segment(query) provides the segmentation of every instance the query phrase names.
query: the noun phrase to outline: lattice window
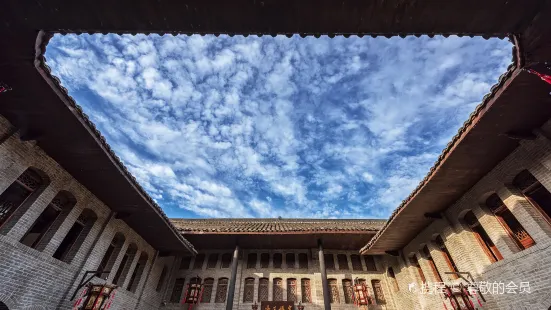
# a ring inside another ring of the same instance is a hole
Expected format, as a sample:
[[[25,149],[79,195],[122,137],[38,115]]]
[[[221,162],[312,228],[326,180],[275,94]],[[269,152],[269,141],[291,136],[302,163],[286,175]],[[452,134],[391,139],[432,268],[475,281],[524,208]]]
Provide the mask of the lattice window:
[[[264,301],[268,301],[269,299],[269,279],[265,278],[261,278],[260,280],[259,278],[258,296],[258,300],[259,302]]]
[[[193,269],[197,269],[199,270],[203,268],[203,264],[205,259],[205,254],[199,254],[195,256],[195,260],[194,262]]]
[[[20,175],[18,179],[16,181],[31,191],[35,191],[37,189],[42,185],[43,185],[43,180],[37,172],[32,170],[33,169],[27,169],[24,173]]]
[[[202,298],[201,297],[201,302],[206,303],[210,303],[211,301],[212,292],[213,288],[214,279],[210,278],[208,278],[204,280]]]
[[[333,254],[324,254],[324,258],[325,264],[327,270],[334,270],[335,268],[335,264]]]
[[[307,269],[308,267],[308,257],[306,253],[299,253],[298,257],[299,261],[299,268],[302,269]]]
[[[45,184],[44,180],[39,175],[39,174],[31,169],[27,169],[24,173],[20,175],[18,179],[11,184],[0,196],[0,226],[6,223],[12,216],[15,212],[25,201],[31,194],[33,192]]]
[[[286,264],[287,268],[295,268],[295,253],[287,253],[286,256]]]
[[[283,282],[281,278],[274,278],[273,281],[273,301],[283,301]]]
[[[337,280],[335,279],[329,279],[328,282],[329,282],[330,294],[330,302],[333,303],[340,303]]]
[[[303,278],[302,280],[301,278],[301,284],[302,302],[304,303],[308,303],[312,302],[311,296],[310,279]]]
[[[185,270],[189,269],[191,262],[191,256],[184,256],[181,261],[179,269],[181,270]]]
[[[291,301],[296,302],[297,300],[297,286],[296,279],[287,279],[287,301]]]
[[[360,257],[359,255],[351,255],[350,258],[352,265],[353,270],[358,271],[359,271],[363,270]]]
[[[248,269],[252,269],[256,268],[257,256],[257,254],[255,253],[249,253],[247,259],[247,267]]]
[[[218,283],[215,301],[217,303],[223,303],[226,301],[227,289],[228,283],[228,279],[226,278],[220,278],[218,281]]]
[[[377,270],[374,257],[372,256],[364,256],[364,259],[366,266],[367,271],[377,271]]]
[[[350,304],[353,303],[353,290],[352,281],[347,279],[345,279],[342,281],[343,285],[343,289],[345,301],[346,304]]]
[[[376,303],[380,305],[382,305],[386,304],[386,300],[384,295],[380,280],[372,280],[371,282],[373,287],[373,291],[375,296]]]
[[[62,191],[56,195],[56,196],[43,211],[23,237],[20,242],[28,246],[36,249],[40,251],[44,250],[46,246],[67,216],[74,205],[76,201],[70,193]]]
[[[263,268],[269,268],[270,254],[268,253],[262,253],[260,257],[260,267]]]
[[[549,224],[551,224],[551,194],[528,170],[524,170],[515,177],[513,181],[513,185],[520,189],[528,201],[533,207],[539,211]]]
[[[282,268],[282,254],[280,253],[275,253],[273,256],[273,268]]]
[[[125,236],[121,233],[116,233],[112,240],[101,261],[99,266],[98,266],[97,270],[104,270],[111,271],[114,264],[120,252],[125,241]],[[102,274],[101,277],[103,278],[107,278],[109,274]]]
[[[229,268],[231,263],[232,257],[230,253],[224,253],[221,258],[221,268]]]
[[[113,279],[113,284],[119,285],[120,287],[124,283],[132,263],[137,252],[137,246],[135,243],[131,243],[128,247],[119,266],[114,278]]]
[[[536,243],[529,234],[502,201],[496,193],[490,195],[486,201],[486,204],[493,213],[500,223],[516,243],[520,249],[525,249],[532,246]]]
[[[211,269],[216,267],[218,260],[218,254],[214,253],[209,255],[207,264],[207,268]]]
[[[527,170],[523,170],[515,177],[513,181],[513,185],[518,188],[522,191],[524,191],[531,187],[537,183],[539,183],[535,177]]]
[[[146,264],[148,260],[148,255],[144,252],[142,252],[136,265],[133,272],[128,285],[128,290],[134,293],[135,293],[143,273]]]
[[[347,256],[344,254],[338,254],[337,257],[339,268],[339,270],[347,270],[349,269]]]
[[[243,302],[246,303],[252,303],[254,300],[254,278],[246,278],[245,281],[244,287]]]
[[[185,283],[185,279],[183,278],[179,278],[175,280],[175,282],[172,293],[170,298],[170,302],[173,303],[178,303],[180,300],[184,286]]]
[[[70,264],[71,262],[83,244],[86,238],[92,229],[97,219],[97,215],[90,209],[84,209],[76,221],[69,230],[53,255],[53,257]]]

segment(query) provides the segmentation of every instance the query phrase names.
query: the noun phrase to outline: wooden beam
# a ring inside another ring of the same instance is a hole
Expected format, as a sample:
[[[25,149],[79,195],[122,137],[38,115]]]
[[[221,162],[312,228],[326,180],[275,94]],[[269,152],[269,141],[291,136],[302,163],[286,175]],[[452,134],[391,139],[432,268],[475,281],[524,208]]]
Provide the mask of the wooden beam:
[[[536,135],[530,132],[508,132],[504,134],[502,134],[506,137],[513,140],[534,140],[538,137]]]
[[[386,254],[396,257],[399,257],[399,252],[395,250],[391,251],[385,251]]]
[[[442,219],[442,215],[440,213],[436,212],[431,212],[433,213],[425,213],[424,216],[425,218],[432,219]]]
[[[116,219],[123,219],[128,218],[131,214],[132,213],[126,212],[117,212],[115,216]]]
[[[23,129],[20,133],[19,137],[21,141],[25,142],[28,141],[32,141],[36,140],[41,136],[38,132],[34,131],[27,130],[23,131]]]

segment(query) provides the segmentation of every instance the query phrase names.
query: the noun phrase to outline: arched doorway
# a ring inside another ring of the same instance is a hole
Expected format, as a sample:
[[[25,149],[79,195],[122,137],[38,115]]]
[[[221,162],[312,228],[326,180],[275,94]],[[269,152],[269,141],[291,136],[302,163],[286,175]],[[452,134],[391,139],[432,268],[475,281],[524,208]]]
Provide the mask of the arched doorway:
[[[2,302],[0,300],[0,310],[9,310],[8,306]]]

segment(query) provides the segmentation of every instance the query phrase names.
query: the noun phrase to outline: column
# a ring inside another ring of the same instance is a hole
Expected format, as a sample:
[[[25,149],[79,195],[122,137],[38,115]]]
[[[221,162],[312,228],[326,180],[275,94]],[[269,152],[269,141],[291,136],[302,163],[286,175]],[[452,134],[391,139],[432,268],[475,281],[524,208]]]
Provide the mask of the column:
[[[234,250],[231,269],[231,275],[229,284],[228,289],[228,295],[226,305],[226,310],[232,310],[235,291],[236,278],[237,270],[239,255],[239,247],[237,244]]]
[[[331,310],[330,295],[327,277],[325,264],[324,257],[323,247],[321,239],[318,240],[319,259],[321,276],[323,293],[324,305],[324,309],[327,310]]]

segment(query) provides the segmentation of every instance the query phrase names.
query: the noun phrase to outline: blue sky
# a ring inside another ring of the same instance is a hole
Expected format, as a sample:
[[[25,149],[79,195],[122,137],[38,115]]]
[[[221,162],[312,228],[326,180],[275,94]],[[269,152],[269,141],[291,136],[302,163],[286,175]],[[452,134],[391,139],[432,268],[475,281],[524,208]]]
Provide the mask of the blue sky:
[[[386,218],[423,178],[452,137],[511,61],[511,44],[506,40],[456,37],[358,38],[242,37],[130,35],[55,35],[47,47],[47,63],[106,138],[117,154],[141,184],[170,217],[187,217]]]

